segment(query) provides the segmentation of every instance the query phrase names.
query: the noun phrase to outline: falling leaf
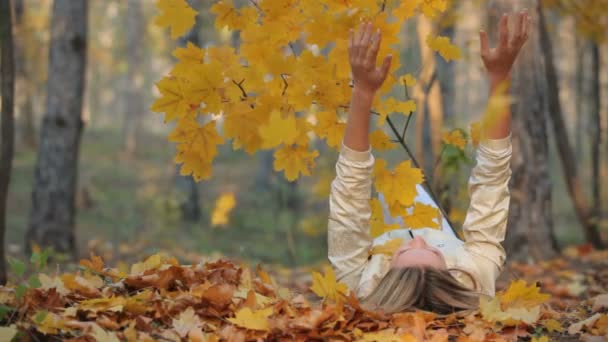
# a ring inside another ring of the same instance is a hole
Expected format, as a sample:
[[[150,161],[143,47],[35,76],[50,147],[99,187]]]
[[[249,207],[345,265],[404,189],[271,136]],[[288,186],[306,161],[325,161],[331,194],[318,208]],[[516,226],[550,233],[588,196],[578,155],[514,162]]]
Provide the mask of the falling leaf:
[[[227,320],[238,326],[249,329],[266,331],[270,329],[269,328],[268,317],[273,314],[273,308],[269,307],[261,310],[252,310],[247,307],[245,307],[236,312],[235,318],[230,318]]]
[[[225,225],[227,224],[229,219],[228,216],[229,214],[235,206],[236,202],[235,198],[234,193],[230,192],[228,193],[224,193],[216,200],[215,207],[212,213],[211,222],[212,226]]]
[[[346,296],[348,292],[348,287],[344,284],[337,282],[336,277],[334,271],[332,267],[326,266],[324,269],[324,276],[317,272],[312,272],[313,281],[311,289],[314,293],[326,300],[331,300],[338,303],[342,302],[344,296]]]
[[[447,61],[461,59],[461,52],[459,48],[451,43],[448,37],[439,36],[435,37],[429,34],[426,39],[427,46],[432,50],[437,52]]]
[[[175,39],[189,31],[195,22],[195,17],[198,12],[192,9],[185,0],[157,0],[156,6],[160,13],[155,19],[155,24],[161,27],[171,27],[171,38]]]

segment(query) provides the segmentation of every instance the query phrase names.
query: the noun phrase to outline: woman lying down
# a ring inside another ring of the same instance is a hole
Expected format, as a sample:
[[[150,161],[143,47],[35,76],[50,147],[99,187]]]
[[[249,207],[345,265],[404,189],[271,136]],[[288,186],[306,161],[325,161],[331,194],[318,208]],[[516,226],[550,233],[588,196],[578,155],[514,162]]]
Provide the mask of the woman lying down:
[[[375,95],[387,76],[391,61],[389,55],[378,68],[376,60],[381,40],[380,34],[368,23],[364,23],[356,33],[351,30],[349,50],[354,86],[345,134],[336,167],[337,174],[331,188],[328,232],[329,258],[339,280],[349,286],[359,297],[364,307],[389,313],[415,309],[419,309],[443,313],[477,308],[480,295],[494,296],[495,282],[503,266],[506,254],[500,243],[504,240],[508,214],[511,147],[510,136],[511,114],[507,104],[497,119],[482,121],[481,141],[477,150],[476,163],[469,180],[470,203],[463,227],[464,241],[460,240],[443,219],[441,230],[428,228],[411,230],[399,219],[387,218],[400,223],[402,228],[388,232],[372,240],[369,234],[371,211],[369,202],[372,188],[372,172],[374,161],[369,142],[370,111]],[[508,28],[508,16],[504,14],[499,23],[499,41],[497,47],[489,48],[486,32],[480,32],[481,56],[487,72],[492,94],[502,82],[510,80],[510,70],[528,35],[529,19],[526,11],[513,15],[513,29]],[[399,237],[404,242],[391,258],[382,254],[368,255],[370,248]],[[417,201],[431,202],[422,187],[418,187],[419,193]]]

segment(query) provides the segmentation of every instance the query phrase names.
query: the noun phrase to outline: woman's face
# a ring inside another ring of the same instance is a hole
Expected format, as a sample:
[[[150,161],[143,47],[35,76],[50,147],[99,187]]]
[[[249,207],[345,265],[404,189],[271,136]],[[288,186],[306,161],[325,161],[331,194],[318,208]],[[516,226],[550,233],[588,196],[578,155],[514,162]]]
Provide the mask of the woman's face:
[[[411,240],[403,244],[395,253],[391,261],[391,266],[394,267],[399,268],[415,266],[427,266],[434,267],[438,269],[445,269],[447,268],[444,256],[437,248],[428,245],[422,237],[416,236]]]

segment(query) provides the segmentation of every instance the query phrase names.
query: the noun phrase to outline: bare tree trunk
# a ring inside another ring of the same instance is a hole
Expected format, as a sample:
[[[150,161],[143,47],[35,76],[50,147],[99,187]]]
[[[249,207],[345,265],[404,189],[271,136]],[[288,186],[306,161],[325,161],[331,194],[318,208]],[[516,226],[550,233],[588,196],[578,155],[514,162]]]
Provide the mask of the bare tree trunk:
[[[577,162],[581,163],[583,159],[583,144],[584,122],[584,107],[583,107],[585,95],[584,89],[585,85],[584,79],[585,75],[584,59],[585,43],[577,42],[576,57],[577,60],[576,65],[576,112],[575,141],[575,147]]]
[[[79,145],[83,127],[82,110],[85,77],[87,42],[87,13],[88,1],[54,0],[51,27],[51,41],[49,57],[49,70],[46,111],[41,128],[40,145],[35,171],[35,176],[32,197],[32,208],[29,227],[26,237],[26,250],[30,253],[32,242],[42,246],[51,246],[59,253],[69,253],[76,257],[75,228],[75,196],[77,184]]]
[[[127,46],[127,64],[128,62],[126,98],[125,101],[126,105],[126,109],[124,113],[123,138],[124,149],[128,156],[132,156],[136,150],[141,118],[144,108],[142,98],[143,75],[142,70],[143,64],[143,51],[145,39],[143,37],[145,31],[141,0],[128,0],[127,7],[126,24]]]
[[[591,57],[592,61],[591,66],[591,104],[590,108],[591,120],[591,148],[592,170],[592,203],[591,214],[595,222],[599,222],[601,215],[601,182],[600,171],[601,161],[600,157],[601,143],[601,134],[600,97],[600,56],[598,44],[593,41],[591,49]]]
[[[505,247],[511,260],[529,261],[546,259],[555,256],[558,249],[553,232],[551,186],[548,167],[549,163],[548,138],[545,102],[546,90],[540,70],[541,62],[537,32],[532,32],[514,67],[513,94],[517,101],[512,108],[513,116],[512,138],[513,142],[513,157],[511,162],[512,176],[510,187],[512,196],[511,196],[509,219]],[[508,11],[519,10],[510,6],[499,11],[493,11],[493,15]],[[493,22],[498,22],[499,16],[495,16]]]
[[[197,184],[191,176],[181,176],[179,173],[179,165],[176,169],[176,186],[179,192],[183,194],[180,205],[182,220],[188,222],[197,222],[201,219],[200,198],[198,186]],[[201,44],[200,34],[201,26],[201,20],[197,16],[197,21],[190,31],[178,42],[185,47],[188,41],[200,47]],[[196,10],[200,9],[202,4],[201,0],[189,0],[190,6]]]
[[[416,135],[415,139],[416,143],[416,158],[427,175],[431,175],[434,160],[439,148],[441,140],[441,133],[436,131],[441,129],[442,121],[440,92],[439,85],[436,81],[435,62],[433,51],[426,45],[426,36],[432,32],[432,24],[429,19],[419,15],[416,26],[421,57],[421,73],[415,89],[414,97],[417,103],[416,122]]]
[[[5,236],[7,217],[7,198],[10,181],[14,148],[14,96],[15,74],[13,37],[12,34],[12,20],[10,0],[1,0],[0,5],[0,67],[1,87],[0,89],[2,102],[1,115],[1,125],[0,130],[1,134],[0,167],[0,284],[6,284],[7,278],[5,247]]]
[[[18,112],[18,116],[20,120],[20,141],[22,141],[23,145],[29,148],[35,148],[36,144],[35,119],[33,111],[33,105],[32,101],[33,95],[33,87],[26,61],[27,60],[25,50],[27,32],[24,20],[25,12],[25,7],[24,0],[14,0],[13,4],[15,16],[15,27],[17,31],[15,35],[17,38],[14,43],[15,54],[16,78],[17,93],[21,95],[17,100]]]
[[[604,244],[601,239],[595,218],[583,191],[582,183],[579,177],[577,163],[571,146],[569,142],[568,136],[563,117],[562,110],[558,95],[559,93],[557,75],[554,64],[552,46],[548,33],[541,6],[539,5],[538,10],[540,38],[541,48],[544,54],[544,68],[547,86],[548,104],[548,111],[552,122],[558,150],[568,190],[573,201],[577,216],[583,227],[585,236],[587,241],[597,248],[603,248]]]

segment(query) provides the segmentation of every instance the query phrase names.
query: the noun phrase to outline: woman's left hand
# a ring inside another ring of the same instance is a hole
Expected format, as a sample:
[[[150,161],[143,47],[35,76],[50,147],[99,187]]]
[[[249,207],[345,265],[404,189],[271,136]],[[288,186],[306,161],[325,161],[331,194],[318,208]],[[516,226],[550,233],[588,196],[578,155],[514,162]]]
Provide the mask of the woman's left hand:
[[[509,33],[508,20],[509,15],[505,14],[501,17],[499,24],[499,42],[497,47],[493,48],[489,48],[487,34],[484,30],[480,31],[481,56],[488,73],[491,83],[495,85],[510,78],[511,69],[518,54],[528,37],[529,23],[529,16],[527,10],[514,15],[515,17],[513,32]]]

